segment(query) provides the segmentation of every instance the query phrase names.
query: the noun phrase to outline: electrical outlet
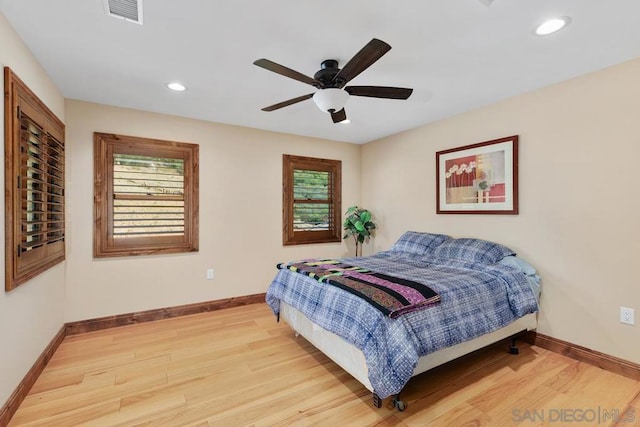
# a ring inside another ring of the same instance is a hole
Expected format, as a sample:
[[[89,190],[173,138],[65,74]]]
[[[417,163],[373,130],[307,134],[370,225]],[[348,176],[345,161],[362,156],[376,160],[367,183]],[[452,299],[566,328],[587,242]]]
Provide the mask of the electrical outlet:
[[[620,307],[620,322],[626,324],[633,325],[635,324],[634,315],[634,309],[625,307]]]
[[[214,269],[212,268],[208,269],[207,268],[206,275],[207,280],[211,280],[214,279]]]

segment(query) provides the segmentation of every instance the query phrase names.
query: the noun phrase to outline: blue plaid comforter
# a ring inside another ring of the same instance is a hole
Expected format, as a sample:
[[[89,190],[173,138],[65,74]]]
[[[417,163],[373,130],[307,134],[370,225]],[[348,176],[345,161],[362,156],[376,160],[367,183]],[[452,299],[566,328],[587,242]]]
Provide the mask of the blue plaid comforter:
[[[350,342],[362,351],[367,363],[369,379],[376,393],[382,398],[399,393],[411,377],[419,357],[500,329],[522,316],[538,310],[536,299],[523,273],[513,268],[496,264],[484,264],[434,258],[417,257],[397,252],[385,251],[366,257],[341,259],[346,263],[367,268],[374,271],[426,284],[441,295],[441,303],[391,319],[363,300],[334,286],[323,284],[306,276],[285,269],[279,271],[267,291],[266,301],[275,314],[279,313],[279,304],[281,299],[305,314],[310,320]]]

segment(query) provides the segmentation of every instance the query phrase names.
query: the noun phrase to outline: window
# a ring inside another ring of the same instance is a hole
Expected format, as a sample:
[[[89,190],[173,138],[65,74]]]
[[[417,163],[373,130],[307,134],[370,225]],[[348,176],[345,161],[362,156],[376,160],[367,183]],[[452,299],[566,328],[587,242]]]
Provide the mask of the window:
[[[5,232],[6,236],[5,289],[9,291],[64,260],[65,255],[64,140],[64,125],[9,68],[4,67],[5,89]]]
[[[94,217],[94,257],[142,255],[165,253],[191,252],[198,250],[198,145],[111,134],[94,133],[94,180],[95,186]]]
[[[283,244],[288,245],[331,242],[340,242],[341,188],[341,161],[287,155],[283,155]]]

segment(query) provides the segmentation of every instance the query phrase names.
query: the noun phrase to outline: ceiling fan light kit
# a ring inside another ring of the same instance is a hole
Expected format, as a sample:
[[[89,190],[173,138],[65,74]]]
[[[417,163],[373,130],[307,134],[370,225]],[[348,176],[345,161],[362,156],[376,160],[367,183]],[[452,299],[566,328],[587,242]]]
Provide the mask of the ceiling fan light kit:
[[[264,58],[254,61],[254,65],[276,73],[310,85],[318,90],[314,93],[303,95],[261,109],[265,111],[273,111],[312,98],[320,110],[330,114],[333,123],[349,123],[344,107],[350,96],[357,96],[377,98],[406,100],[411,94],[414,89],[379,86],[346,86],[346,84],[368,68],[390,50],[391,46],[383,41],[374,38],[349,60],[342,69],[338,68],[338,61],[331,59],[322,61],[320,70],[315,73],[313,78]]]
[[[313,96],[313,100],[320,110],[326,113],[330,113],[339,111],[343,109],[350,95],[345,90],[336,88],[319,89]]]

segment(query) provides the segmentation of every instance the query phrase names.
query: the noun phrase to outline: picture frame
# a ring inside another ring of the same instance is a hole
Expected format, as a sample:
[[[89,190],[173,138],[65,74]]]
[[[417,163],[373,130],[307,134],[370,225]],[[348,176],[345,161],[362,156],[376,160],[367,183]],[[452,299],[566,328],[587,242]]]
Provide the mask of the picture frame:
[[[515,135],[507,137],[454,148],[436,152],[436,214],[495,214],[518,215],[518,145],[519,137]]]

